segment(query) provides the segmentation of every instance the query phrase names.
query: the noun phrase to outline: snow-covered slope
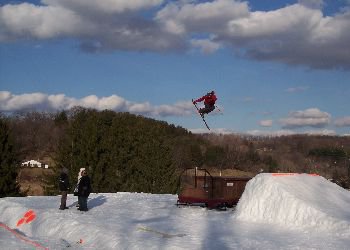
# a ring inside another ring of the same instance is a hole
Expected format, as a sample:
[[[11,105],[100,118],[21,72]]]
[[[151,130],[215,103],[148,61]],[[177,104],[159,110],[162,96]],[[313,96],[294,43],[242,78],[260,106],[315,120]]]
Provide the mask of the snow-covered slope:
[[[250,181],[237,207],[226,211],[219,211],[196,207],[176,207],[177,196],[136,193],[122,193],[112,194],[108,193],[91,194],[88,203],[89,211],[85,213],[76,210],[77,198],[69,194],[68,200],[69,210],[59,211],[60,196],[46,197],[0,198],[0,249],[144,249],[267,249],[271,250],[286,249],[349,249],[350,243],[350,192],[343,189],[321,177],[305,175],[285,176],[274,176],[270,174],[260,174]],[[28,210],[33,210],[37,216],[33,221],[17,226],[18,222]]]

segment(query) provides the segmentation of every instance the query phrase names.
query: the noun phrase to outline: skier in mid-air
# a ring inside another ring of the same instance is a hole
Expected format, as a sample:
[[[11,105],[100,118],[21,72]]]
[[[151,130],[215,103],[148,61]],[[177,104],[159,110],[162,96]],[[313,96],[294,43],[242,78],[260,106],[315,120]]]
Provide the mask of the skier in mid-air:
[[[205,113],[206,114],[207,114],[211,112],[215,109],[215,103],[217,99],[217,98],[214,91],[212,91],[210,92],[198,99],[193,101],[193,103],[195,106],[197,102],[200,102],[204,100],[204,107],[198,110],[200,115],[201,115],[203,119]]]

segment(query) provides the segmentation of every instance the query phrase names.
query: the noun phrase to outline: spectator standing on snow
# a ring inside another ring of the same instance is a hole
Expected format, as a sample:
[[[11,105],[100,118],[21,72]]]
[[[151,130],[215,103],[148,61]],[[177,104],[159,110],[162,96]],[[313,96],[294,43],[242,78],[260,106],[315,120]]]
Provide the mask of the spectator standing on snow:
[[[79,206],[78,210],[83,211],[88,211],[87,204],[87,199],[91,192],[91,184],[89,176],[87,175],[87,171],[85,170],[82,171],[82,176],[79,181],[78,186],[78,202]]]
[[[80,180],[82,176],[82,172],[86,169],[84,168],[80,168],[78,175],[78,180],[73,193],[74,193],[74,196],[78,196],[78,188]],[[76,207],[79,207],[79,200],[78,203],[77,202]]]
[[[68,169],[66,168],[62,168],[62,169],[59,180],[59,188],[61,192],[61,204],[59,209],[61,210],[68,209],[67,205],[66,207],[67,196],[69,188],[69,184]]]

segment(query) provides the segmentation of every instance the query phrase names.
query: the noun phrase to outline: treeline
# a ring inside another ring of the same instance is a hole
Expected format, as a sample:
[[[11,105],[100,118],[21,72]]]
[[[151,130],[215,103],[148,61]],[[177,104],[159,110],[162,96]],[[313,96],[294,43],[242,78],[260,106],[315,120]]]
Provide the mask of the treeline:
[[[85,167],[90,175],[94,192],[113,192],[122,191],[160,193],[175,193],[178,185],[178,173],[180,168],[192,166],[192,152],[199,151],[200,139],[181,128],[159,121],[126,113],[118,113],[111,111],[100,111],[78,108],[67,115],[60,113],[55,120],[65,131],[59,141],[55,158],[56,166],[61,167],[66,167],[71,170],[72,177],[75,181],[79,169]],[[186,158],[182,153],[191,155]],[[178,157],[185,160],[178,161]]]
[[[19,163],[18,152],[18,148],[16,148],[13,135],[10,128],[8,120],[4,117],[0,115],[0,198],[8,196],[19,196],[20,194],[19,186],[16,180],[18,172],[17,171],[17,167]]]
[[[295,135],[272,137],[263,137],[243,135],[205,135],[204,137],[213,144],[228,148],[229,153],[225,156],[229,158],[226,162],[230,165],[224,167],[233,167],[237,169],[254,173],[265,172],[287,172],[310,173],[315,173],[333,181],[343,187],[350,188],[350,137],[346,136]]]
[[[301,135],[274,137],[257,137],[241,135],[218,135],[214,134],[196,135],[184,129],[164,122],[127,113],[119,113],[107,110],[102,111],[77,107],[70,110],[56,113],[32,112],[15,113],[8,116],[0,115],[1,135],[0,195],[19,193],[15,178],[16,171],[12,171],[22,160],[39,159],[53,167],[55,174],[46,177],[46,194],[54,194],[58,193],[57,180],[61,166],[69,169],[71,183],[75,182],[80,168],[86,167],[92,180],[94,192],[115,192],[119,191],[161,193],[177,193],[179,173],[185,168],[202,167],[213,169],[236,169],[247,172],[252,175],[262,172],[298,172],[317,173],[336,182],[343,187],[349,187],[350,167],[350,137],[313,136]],[[11,191],[3,189],[6,186],[10,187]],[[7,185],[11,179],[13,185]],[[13,173],[6,175],[6,180],[3,173]]]
[[[56,113],[28,112],[14,113],[7,117],[2,117],[10,127],[9,131],[18,150],[15,165],[19,166],[21,161],[32,159],[37,159],[49,164],[54,171],[54,175],[45,176],[46,181],[45,186],[47,195],[58,193],[57,183],[58,176],[62,167],[68,168],[73,185],[76,181],[78,173],[80,168],[86,168],[92,180],[92,184],[94,192],[115,192],[119,191],[161,193],[176,193],[178,186],[178,179],[181,169],[189,167],[200,166],[204,163],[202,150],[206,148],[206,141],[182,128],[159,121],[127,113],[119,113],[107,110],[103,111],[76,107],[70,110]]]

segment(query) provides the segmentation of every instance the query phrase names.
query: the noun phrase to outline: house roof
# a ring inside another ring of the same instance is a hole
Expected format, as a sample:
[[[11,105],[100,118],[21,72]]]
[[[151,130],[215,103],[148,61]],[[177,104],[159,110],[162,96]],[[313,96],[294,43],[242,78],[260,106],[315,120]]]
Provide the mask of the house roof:
[[[30,160],[26,162],[21,163],[23,164],[22,165],[28,164],[32,165],[37,164],[43,164],[39,162],[34,160]]]

